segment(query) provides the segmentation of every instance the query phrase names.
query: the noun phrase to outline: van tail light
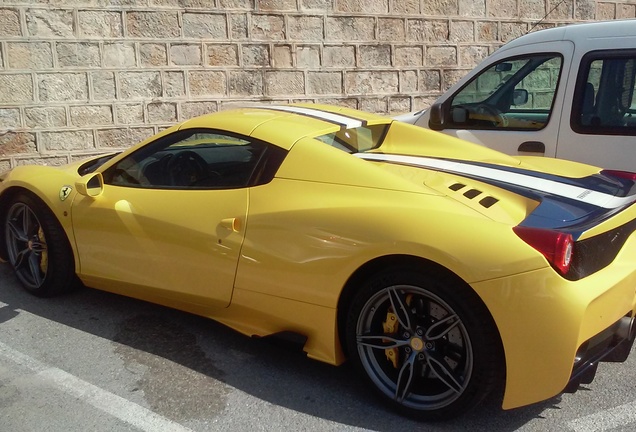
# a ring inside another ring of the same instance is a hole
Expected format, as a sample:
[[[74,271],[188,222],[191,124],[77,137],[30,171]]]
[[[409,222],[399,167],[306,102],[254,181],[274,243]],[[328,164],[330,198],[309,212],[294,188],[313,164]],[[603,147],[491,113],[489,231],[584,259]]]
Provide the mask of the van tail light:
[[[569,271],[573,256],[573,251],[574,241],[572,235],[565,233],[546,229],[517,226],[512,229],[521,239],[538,251],[543,254],[550,264],[562,275],[566,275]]]

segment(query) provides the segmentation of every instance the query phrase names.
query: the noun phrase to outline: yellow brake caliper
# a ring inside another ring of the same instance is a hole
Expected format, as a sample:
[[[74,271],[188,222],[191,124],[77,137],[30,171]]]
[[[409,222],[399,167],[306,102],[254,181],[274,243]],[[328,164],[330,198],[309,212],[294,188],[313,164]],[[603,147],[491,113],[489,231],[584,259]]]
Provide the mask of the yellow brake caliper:
[[[43,249],[41,253],[40,268],[44,274],[46,274],[48,267],[48,252],[46,248],[43,248]],[[40,241],[44,246],[45,244],[45,238],[44,233],[41,227],[38,230],[38,237]]]
[[[383,329],[386,334],[397,334],[398,330],[398,324],[397,315],[393,312],[393,308],[391,306],[388,311],[386,320],[383,324]],[[385,348],[385,354],[387,358],[393,365],[396,369],[398,368],[399,352],[398,348]],[[406,304],[410,306],[412,299],[412,294],[408,294],[405,300]]]

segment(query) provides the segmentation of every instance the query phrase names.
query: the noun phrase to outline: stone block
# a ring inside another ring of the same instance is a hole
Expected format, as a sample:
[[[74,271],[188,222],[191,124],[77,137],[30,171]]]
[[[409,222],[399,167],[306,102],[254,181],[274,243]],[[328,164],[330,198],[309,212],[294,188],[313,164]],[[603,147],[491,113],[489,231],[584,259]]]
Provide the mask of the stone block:
[[[270,96],[295,95],[305,95],[305,82],[303,72],[294,71],[288,72],[272,71],[270,72],[265,72],[265,95]]]
[[[320,50],[318,46],[309,45],[301,46],[296,47],[296,66],[300,68],[320,68]]]
[[[340,0],[336,2],[335,12],[351,13],[350,12],[356,13],[379,14],[388,13],[389,7],[389,0]]]
[[[378,39],[382,41],[388,41],[393,42],[404,41],[406,38],[406,23],[404,19],[396,18],[378,18]]]
[[[180,106],[180,116],[179,120],[182,121],[191,118],[211,113],[218,111],[218,103],[213,101],[202,101],[200,102],[182,102]]]
[[[14,104],[24,102],[30,102],[34,100],[33,87],[33,83],[31,74],[0,74],[0,103],[10,103]]]
[[[407,19],[407,41],[426,42],[448,41],[449,37],[449,24],[447,20]]]
[[[74,43],[58,42],[55,46],[59,65],[63,68],[93,68],[100,67],[101,63],[99,47],[98,43]]]
[[[243,66],[269,66],[270,62],[269,45],[261,44],[263,45],[243,45],[241,50],[242,62]]]
[[[184,13],[182,17],[183,23],[183,33],[186,38],[206,39],[223,40],[228,38],[228,26],[225,14],[197,13]]]
[[[190,95],[195,97],[208,96],[216,96],[214,97],[225,96],[227,93],[227,84],[226,73],[219,71],[190,71],[188,74]]]
[[[292,58],[292,47],[289,45],[276,45],[273,47],[272,58],[272,66],[275,68],[288,68],[293,66]]]
[[[210,66],[220,66],[224,67],[229,66],[239,66],[238,45],[234,44],[208,44],[206,47],[206,51],[207,59],[206,64]]]
[[[73,16],[73,11],[64,9],[54,9],[49,8],[45,9],[26,9],[26,22],[29,35],[37,37],[50,37],[73,38],[75,34],[75,30]]]
[[[256,5],[258,10],[269,11],[293,11],[298,10],[296,0],[256,0]]]
[[[1,172],[7,171],[12,168],[11,164],[9,159],[0,159],[0,172]]]
[[[463,17],[486,17],[486,0],[459,0],[458,5],[459,15]]]
[[[358,109],[359,105],[358,98],[352,97],[338,97],[336,98],[321,98],[321,103],[344,107],[354,109]]]
[[[475,42],[475,27],[473,21],[457,21],[455,20],[451,22],[449,36],[449,41],[459,43],[466,42]]]
[[[618,9],[617,10],[617,18],[632,18],[636,17],[636,6],[634,5],[628,5],[622,4],[624,5],[617,5]]]
[[[72,106],[69,108],[71,124],[74,126],[87,127],[98,125],[108,125],[113,123],[113,113],[112,106],[108,105],[84,105],[80,106]]]
[[[498,40],[498,27],[497,22],[491,21],[480,21],[476,23],[476,40],[479,41],[493,41],[493,42]]]
[[[66,131],[42,132],[38,141],[39,148],[44,152],[61,151],[68,151],[85,150],[95,148],[94,138],[92,131],[80,130],[74,131]]]
[[[548,8],[551,12],[549,16],[551,20],[569,20],[573,19],[574,15],[574,0],[548,0]]]
[[[355,47],[351,45],[338,45],[334,46],[325,46],[323,49],[323,65],[326,67],[335,67],[340,68],[355,67],[356,58],[355,55]]]
[[[546,0],[519,0],[519,17],[526,19],[538,20],[544,17],[548,11],[546,8]]]
[[[16,165],[19,166],[32,165],[55,166],[61,166],[69,163],[69,157],[64,155],[60,156],[48,156],[26,157],[16,157]]]
[[[413,70],[401,70],[399,73],[399,92],[401,93],[412,94],[418,91],[419,78],[417,71]]]
[[[457,47],[453,46],[431,46],[426,49],[426,66],[457,66]]]
[[[423,48],[420,46],[399,46],[395,47],[394,62],[395,66],[398,67],[423,66]]]
[[[397,71],[357,71],[353,72],[345,72],[345,94],[384,94],[397,93],[399,90],[399,80]]]
[[[409,112],[413,111],[411,102],[411,98],[407,96],[395,96],[389,98],[388,103],[388,114],[400,114]]]
[[[202,65],[202,52],[200,44],[174,44],[170,46],[170,61],[172,65]]]
[[[381,97],[377,98],[369,97],[370,98],[365,97],[360,99],[360,110],[373,113],[380,114],[386,114],[388,110],[388,97]]]
[[[47,74],[37,74],[37,84],[39,97],[40,101],[46,102],[67,101],[88,101],[88,79],[86,73],[47,73]]]
[[[175,103],[162,102],[164,103],[149,103],[147,107],[148,111],[148,119],[150,123],[173,123],[177,121],[177,107]]]
[[[465,68],[471,68],[475,66],[484,59],[490,54],[488,46],[480,46],[473,45],[469,46],[461,46],[460,49],[459,61],[459,65]]]
[[[324,39],[324,33],[323,18],[318,16],[289,16],[288,19],[288,32],[287,32],[289,39],[298,41],[309,42],[318,42]]]
[[[227,9],[247,9],[252,10],[255,6],[254,4],[255,0],[219,0],[219,7]]]
[[[368,68],[379,67],[387,67],[391,66],[391,45],[361,45],[359,48],[359,66]]]
[[[375,38],[375,19],[367,17],[327,17],[326,22],[325,39],[329,41],[349,42],[354,41],[373,41]]]
[[[528,29],[527,24],[523,23],[518,23],[500,22],[500,28],[499,39],[503,42],[507,42],[517,38],[525,34]]]
[[[434,1],[426,1],[422,2],[422,14],[426,15],[437,16],[457,16],[459,13],[459,4],[458,0],[438,0]]]
[[[17,154],[33,153],[37,152],[34,134],[26,132],[9,132],[0,135],[0,156],[3,156]]]
[[[123,37],[123,31],[122,12],[116,11],[93,11],[87,10],[85,11],[78,11],[79,33],[80,37],[91,38],[119,38]]]
[[[396,14],[415,15],[419,15],[421,12],[420,4],[420,0],[393,0],[391,7],[391,11]]]
[[[210,0],[150,0],[150,6],[170,7],[177,8],[195,9],[200,8],[210,8]]]
[[[324,95],[328,94],[335,95],[341,95],[343,92],[343,80],[342,73],[334,71],[335,72],[309,72],[307,76],[307,93],[310,95]]]
[[[105,129],[97,130],[97,148],[127,148],[140,142],[146,139],[154,134],[154,128],[150,127],[131,127],[127,128]]]
[[[611,20],[617,18],[617,6],[615,3],[597,2],[597,7],[595,19],[599,20]]]
[[[252,97],[261,96],[264,94],[263,77],[261,71],[239,70],[241,71],[229,71],[229,95],[235,97],[237,96],[242,97]]]
[[[153,43],[140,43],[139,48],[140,62],[142,66],[163,66],[167,65],[167,50],[165,44]]]
[[[251,18],[251,22],[250,35],[253,40],[269,40],[280,41],[285,39],[285,28],[284,17],[281,15],[261,15],[253,14]]]
[[[0,108],[0,132],[4,129],[12,129],[21,127],[20,110],[17,108]]]
[[[420,71],[418,87],[420,92],[441,92],[441,74],[439,70],[433,69]]]
[[[300,0],[300,11],[321,11],[326,12],[333,11],[334,4],[334,0]]]
[[[177,97],[181,97],[186,95],[185,80],[185,76],[184,72],[180,71],[168,71],[163,73],[164,92],[164,96],[172,98]]]
[[[518,0],[486,0],[486,6],[488,13],[488,17],[505,18],[518,18],[517,3]]]
[[[117,124],[140,124],[144,123],[144,110],[143,105],[139,104],[119,104],[115,105],[116,121]]]
[[[9,42],[7,45],[7,67],[11,69],[23,69],[36,70],[49,69],[53,67],[53,58],[50,42]]]
[[[30,108],[25,108],[25,125],[29,128],[51,128],[67,126],[66,110],[62,107],[34,107]]]
[[[150,99],[162,96],[162,89],[160,76],[160,72],[119,72],[120,96],[124,99]]]
[[[126,14],[126,25],[129,37],[146,38],[172,38],[179,37],[181,34],[177,11],[154,12],[148,11],[131,11]]]
[[[229,18],[230,20],[230,26],[231,38],[234,40],[248,39],[248,33],[247,14],[231,14]]]
[[[596,5],[596,0],[577,0],[575,3],[576,7],[574,17],[577,20],[591,20],[595,19]]]
[[[105,43],[103,46],[103,63],[104,67],[113,68],[133,68],[137,66],[136,57],[135,45],[131,42],[122,42],[120,43]]]
[[[115,76],[113,72],[106,72],[100,71],[98,72],[91,72],[89,75],[92,86],[91,100],[116,100],[116,93]]]
[[[22,32],[20,24],[20,17],[18,9],[0,8],[0,37],[17,37],[22,36]]]

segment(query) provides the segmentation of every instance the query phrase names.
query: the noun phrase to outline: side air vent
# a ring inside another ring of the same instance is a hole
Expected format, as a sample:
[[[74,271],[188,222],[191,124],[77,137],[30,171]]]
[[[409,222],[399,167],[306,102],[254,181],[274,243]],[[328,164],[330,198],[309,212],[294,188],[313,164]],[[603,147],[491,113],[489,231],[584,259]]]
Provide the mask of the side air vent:
[[[479,200],[479,204],[485,208],[489,208],[495,204],[500,200],[496,198],[491,196],[486,196]],[[481,195],[483,192],[477,189],[470,188],[462,194],[469,199],[473,199]],[[467,185],[462,183],[455,183],[449,186],[450,190],[457,192],[467,187]]]

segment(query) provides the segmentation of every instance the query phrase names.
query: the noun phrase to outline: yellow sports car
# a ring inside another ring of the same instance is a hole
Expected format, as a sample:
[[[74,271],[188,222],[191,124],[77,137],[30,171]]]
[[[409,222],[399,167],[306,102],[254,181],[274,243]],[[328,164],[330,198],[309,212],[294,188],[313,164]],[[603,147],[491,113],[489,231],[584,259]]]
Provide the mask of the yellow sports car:
[[[215,319],[249,336],[293,332],[306,337],[305,350],[311,358],[337,365],[348,358],[372,387],[396,409],[423,419],[446,419],[478,404],[489,393],[503,390],[503,409],[537,402],[592,381],[599,361],[625,361],[635,340],[636,274],[636,174],[604,170],[572,162],[532,157],[513,157],[414,126],[346,108],[303,104],[236,109],[195,118],[170,128],[128,150],[61,167],[20,166],[0,176],[0,250],[23,286],[34,295],[47,296],[68,291],[81,282],[87,286],[154,302]]]

